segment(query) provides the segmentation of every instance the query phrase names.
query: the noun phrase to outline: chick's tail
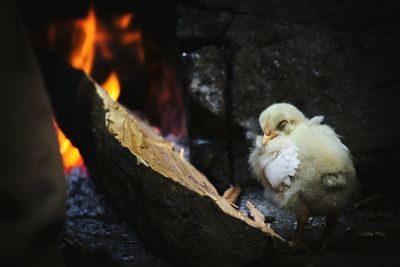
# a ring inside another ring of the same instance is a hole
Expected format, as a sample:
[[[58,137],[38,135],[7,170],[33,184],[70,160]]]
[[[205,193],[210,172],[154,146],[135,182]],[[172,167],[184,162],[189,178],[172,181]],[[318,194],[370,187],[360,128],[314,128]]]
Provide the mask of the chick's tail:
[[[344,175],[338,173],[336,174],[325,174],[321,176],[323,187],[324,185],[325,190],[331,191],[335,191],[340,190],[345,187],[347,183],[345,178]]]

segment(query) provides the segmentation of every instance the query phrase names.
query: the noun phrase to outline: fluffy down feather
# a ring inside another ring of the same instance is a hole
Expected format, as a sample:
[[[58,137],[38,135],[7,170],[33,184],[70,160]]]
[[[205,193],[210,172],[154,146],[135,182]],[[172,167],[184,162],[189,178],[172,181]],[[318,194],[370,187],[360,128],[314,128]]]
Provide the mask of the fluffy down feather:
[[[294,143],[287,138],[283,136],[279,136],[268,142],[264,149],[262,143],[262,137],[258,135],[256,142],[257,149],[262,150],[263,151],[258,159],[259,168],[262,169],[266,179],[267,179],[273,189],[276,189],[283,183],[290,187],[291,182],[290,177],[295,175],[295,171],[299,164],[297,149]]]

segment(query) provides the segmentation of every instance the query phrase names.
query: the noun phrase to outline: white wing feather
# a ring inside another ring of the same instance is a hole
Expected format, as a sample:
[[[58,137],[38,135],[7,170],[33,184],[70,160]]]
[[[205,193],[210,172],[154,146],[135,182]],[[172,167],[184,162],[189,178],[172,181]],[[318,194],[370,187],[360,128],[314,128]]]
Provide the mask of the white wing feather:
[[[282,136],[278,136],[267,143],[263,150],[264,153],[259,158],[259,162],[260,166],[263,171],[265,176],[271,185],[273,189],[277,188],[283,183],[289,186],[291,182],[290,177],[294,175],[299,164],[297,148],[293,142],[287,138]]]
[[[316,116],[312,118],[308,121],[310,127],[311,126],[316,125],[320,125],[323,121],[324,120],[324,116]]]

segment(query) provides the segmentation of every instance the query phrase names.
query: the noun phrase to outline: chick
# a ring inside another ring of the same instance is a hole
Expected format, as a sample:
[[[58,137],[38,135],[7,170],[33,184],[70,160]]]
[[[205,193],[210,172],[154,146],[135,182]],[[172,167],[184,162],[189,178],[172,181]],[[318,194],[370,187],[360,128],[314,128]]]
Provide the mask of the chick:
[[[301,238],[310,216],[327,216],[327,221],[321,250],[325,249],[335,227],[341,212],[350,202],[357,190],[358,184],[354,167],[349,150],[340,140],[335,132],[331,127],[322,124],[323,116],[318,116],[308,120],[304,114],[291,104],[281,103],[272,105],[262,112],[259,118],[259,123],[265,135],[256,137],[256,143],[249,157],[250,168],[254,174],[265,188],[265,195],[279,206],[288,209],[295,213],[297,220],[297,230],[292,240],[294,246],[309,249],[303,242]]]

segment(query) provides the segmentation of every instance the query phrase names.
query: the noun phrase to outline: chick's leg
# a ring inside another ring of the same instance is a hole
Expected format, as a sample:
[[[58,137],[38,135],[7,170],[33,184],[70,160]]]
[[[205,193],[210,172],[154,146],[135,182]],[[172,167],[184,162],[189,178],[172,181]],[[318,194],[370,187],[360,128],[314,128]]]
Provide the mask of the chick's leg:
[[[296,211],[297,223],[297,229],[295,234],[291,241],[291,246],[297,249],[303,249],[311,253],[313,252],[302,240],[302,236],[304,232],[306,226],[307,226],[310,215],[310,213],[308,209],[304,206],[303,206]]]
[[[330,241],[332,237],[332,235],[337,225],[338,220],[340,216],[339,214],[330,214],[332,215],[327,215],[326,220],[326,224],[324,233],[323,238],[322,245],[320,251],[321,252],[323,252],[326,248]]]

